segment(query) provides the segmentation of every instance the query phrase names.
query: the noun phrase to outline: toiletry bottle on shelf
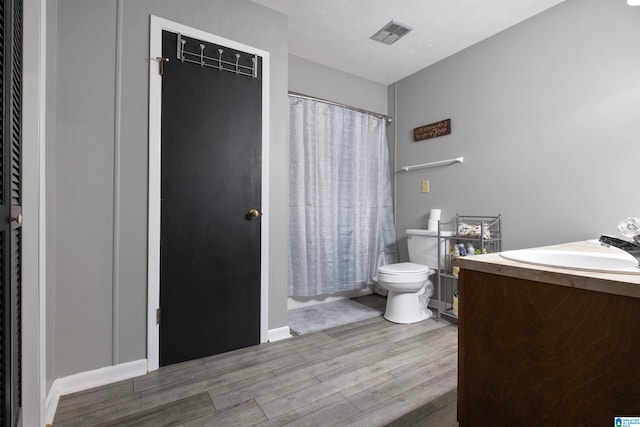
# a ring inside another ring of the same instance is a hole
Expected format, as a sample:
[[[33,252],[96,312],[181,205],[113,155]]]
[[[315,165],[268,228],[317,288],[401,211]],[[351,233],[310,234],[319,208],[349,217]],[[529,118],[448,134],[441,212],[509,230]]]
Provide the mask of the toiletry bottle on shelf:
[[[469,241],[467,248],[467,254],[469,255],[473,255],[475,254],[475,250],[472,243],[470,242]]]
[[[455,246],[453,250],[453,252],[452,263],[453,263],[456,257],[459,257],[460,255],[459,247],[457,246]],[[459,267],[454,265],[453,264],[451,265],[453,265],[452,270],[452,275],[456,277],[458,277],[458,276],[460,269]]]
[[[454,254],[454,247],[450,247],[445,259],[445,271],[447,272],[451,272],[452,270],[452,262]]]
[[[460,243],[457,248],[459,256],[466,256],[466,250],[463,243]]]
[[[459,293],[458,289],[456,289],[453,294],[453,299],[452,310],[453,314],[457,316],[458,314],[458,309],[459,301],[458,303],[459,297]]]

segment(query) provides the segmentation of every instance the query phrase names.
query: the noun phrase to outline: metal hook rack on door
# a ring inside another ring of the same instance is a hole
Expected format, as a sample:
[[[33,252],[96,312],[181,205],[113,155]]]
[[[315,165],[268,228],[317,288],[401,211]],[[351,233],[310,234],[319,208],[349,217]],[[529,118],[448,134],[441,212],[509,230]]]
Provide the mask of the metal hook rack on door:
[[[257,54],[251,57],[252,62],[251,66],[244,65],[239,63],[241,55],[240,53],[235,53],[235,62],[223,60],[222,55],[225,49],[219,48],[217,58],[205,55],[205,45],[201,43],[199,45],[200,49],[199,53],[190,52],[185,49],[186,41],[179,32],[177,35],[177,59],[181,61],[195,64],[204,67],[208,67],[237,74],[254,78],[258,77],[257,65],[258,61]]]

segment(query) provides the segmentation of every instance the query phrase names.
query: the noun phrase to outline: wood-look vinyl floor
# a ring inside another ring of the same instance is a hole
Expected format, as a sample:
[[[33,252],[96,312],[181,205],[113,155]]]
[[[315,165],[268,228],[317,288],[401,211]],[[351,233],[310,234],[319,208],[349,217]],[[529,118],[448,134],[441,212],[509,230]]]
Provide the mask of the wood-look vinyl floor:
[[[54,421],[54,427],[79,426],[313,426],[433,426],[441,427],[456,426],[457,328],[444,322],[439,323],[431,319],[412,325],[393,324],[380,317],[358,322],[273,343],[263,344],[219,355],[164,367],[147,375],[62,397]],[[384,307],[384,297],[370,296],[356,299],[361,303]]]

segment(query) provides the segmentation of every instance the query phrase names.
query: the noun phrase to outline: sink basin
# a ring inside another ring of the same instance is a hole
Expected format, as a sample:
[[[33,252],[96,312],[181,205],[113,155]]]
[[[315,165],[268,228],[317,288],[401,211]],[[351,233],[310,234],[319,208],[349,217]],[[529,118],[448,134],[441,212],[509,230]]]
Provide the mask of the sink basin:
[[[622,251],[617,251],[610,253],[579,251],[570,251],[546,249],[524,249],[501,252],[500,255],[507,259],[531,264],[576,270],[603,272],[625,274],[640,274],[640,268],[636,259],[632,256]]]

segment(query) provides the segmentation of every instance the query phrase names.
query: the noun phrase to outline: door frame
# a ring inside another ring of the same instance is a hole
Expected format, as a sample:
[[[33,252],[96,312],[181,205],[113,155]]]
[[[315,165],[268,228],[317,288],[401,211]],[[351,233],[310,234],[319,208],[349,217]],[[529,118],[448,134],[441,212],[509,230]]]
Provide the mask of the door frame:
[[[160,233],[161,229],[160,216],[161,150],[161,99],[162,79],[159,73],[159,64],[155,58],[162,57],[162,31],[166,30],[252,54],[262,57],[262,141],[261,226],[261,266],[260,343],[268,342],[268,291],[269,195],[269,88],[270,80],[269,53],[265,51],[227,39],[181,24],[152,15],[150,19],[149,72],[149,132],[148,229],[148,266],[147,279],[148,283],[147,312],[147,371],[157,370],[159,366],[159,326],[156,322],[156,311],[160,303]]]

